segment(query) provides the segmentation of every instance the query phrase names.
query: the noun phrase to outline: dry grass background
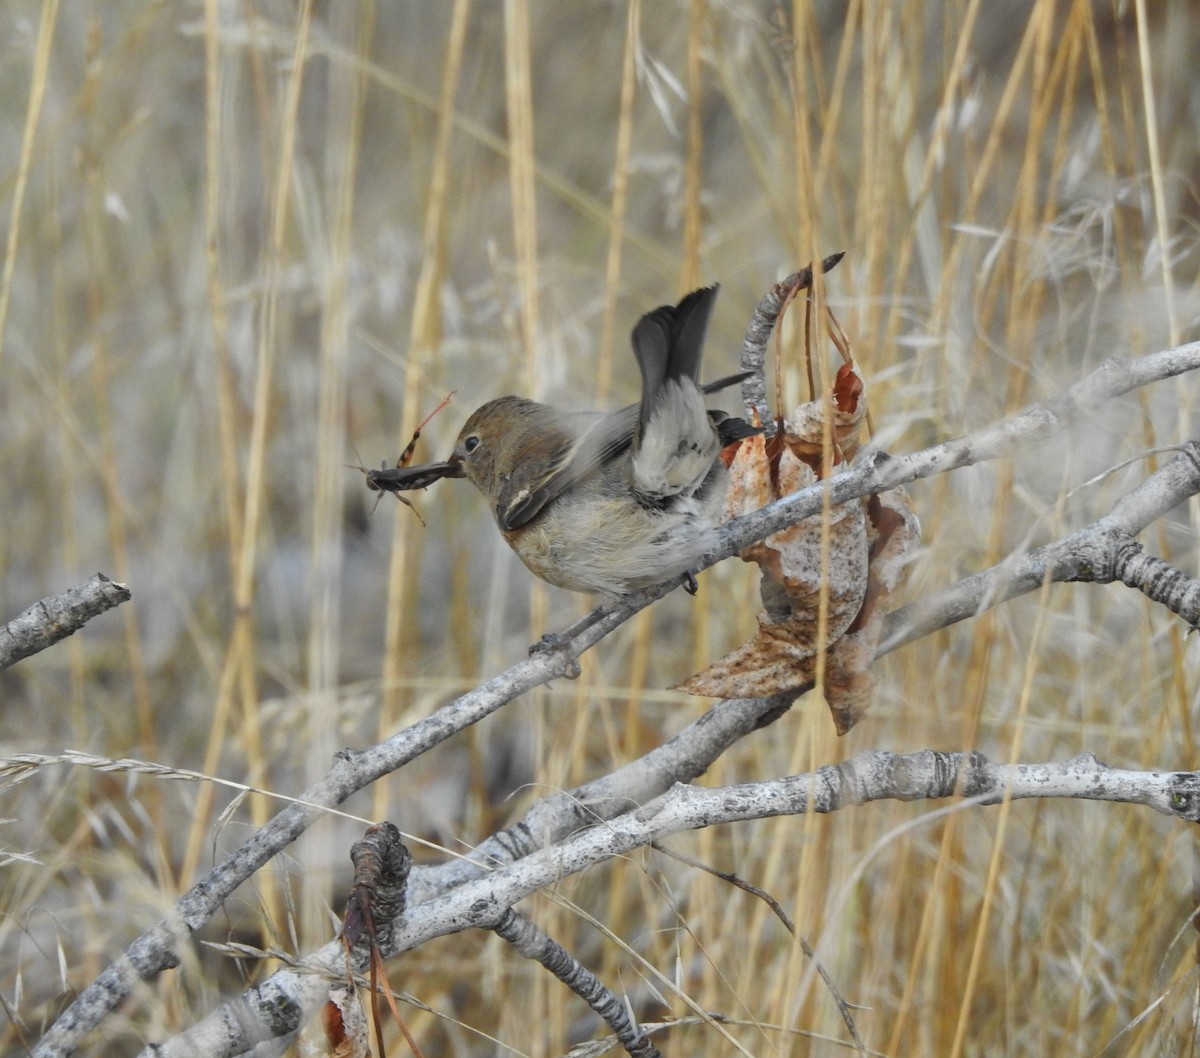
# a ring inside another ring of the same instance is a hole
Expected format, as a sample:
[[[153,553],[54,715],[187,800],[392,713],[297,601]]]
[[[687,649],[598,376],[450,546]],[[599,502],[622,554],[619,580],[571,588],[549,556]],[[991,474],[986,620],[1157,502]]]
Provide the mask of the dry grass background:
[[[864,365],[880,439],[897,452],[955,435],[1056,390],[1105,357],[1149,352],[1198,333],[1199,16],[1188,2],[899,3],[320,1],[13,3],[0,12],[0,203],[6,223],[0,298],[1,611],[6,616],[99,570],[132,586],[134,602],[1,677],[0,755],[67,749],[151,759],[291,794],[322,773],[337,747],[371,743],[521,656],[527,642],[578,614],[583,603],[535,585],[501,543],[473,489],[450,482],[415,500],[427,525],[389,501],[372,516],[362,477],[343,464],[394,459],[420,417],[452,388],[456,402],[427,428],[417,459],[441,458],[469,409],[506,391],[611,407],[637,391],[626,334],[639,313],[702,281],[724,284],[707,356],[711,376],[731,369],[749,311],[770,282],[819,254],[848,250],[827,291]],[[881,803],[823,818],[781,819],[687,835],[674,846],[771,891],[822,955],[872,1049],[888,1055],[1192,1054],[1198,979],[1192,893],[1195,837],[1177,823],[1118,805],[1025,802],[1000,811]],[[729,753],[705,780],[716,783],[796,772],[867,749],[977,748],[996,758],[1047,759],[1089,750],[1126,768],[1194,768],[1197,647],[1176,621],[1123,589],[1059,586],[912,645],[879,666],[879,699],[870,717],[840,743],[813,699]],[[59,1008],[275,805],[225,789],[57,767],[3,793],[0,803],[0,1051],[21,1054]],[[753,572],[732,562],[704,576],[697,601],[677,592],[584,658],[583,678],[523,699],[346,807],[366,819],[392,818],[425,860],[471,846],[547,789],[570,786],[628,760],[696,716],[705,703],[661,690],[745,637],[757,607]],[[761,903],[709,876],[650,853],[567,881],[526,911],[653,1018],[717,1010],[740,1024],[675,1029],[668,1054],[842,1055],[844,1028],[798,947]],[[925,535],[909,597],[1093,519],[1147,471],[1146,450],[1196,435],[1196,383],[1185,379],[1120,402],[1051,444],[913,488]],[[427,1055],[552,1055],[598,1030],[581,1003],[490,935],[448,937],[392,963],[391,980],[436,1011],[410,1013]],[[202,936],[303,952],[327,939],[348,882],[347,846],[361,826],[333,817],[232,900]],[[198,948],[111,1019],[88,1053],[120,1055],[186,1024],[270,967]],[[1197,510],[1176,510],[1146,543],[1195,573]],[[1079,489],[1092,476],[1134,457],[1134,465]]]

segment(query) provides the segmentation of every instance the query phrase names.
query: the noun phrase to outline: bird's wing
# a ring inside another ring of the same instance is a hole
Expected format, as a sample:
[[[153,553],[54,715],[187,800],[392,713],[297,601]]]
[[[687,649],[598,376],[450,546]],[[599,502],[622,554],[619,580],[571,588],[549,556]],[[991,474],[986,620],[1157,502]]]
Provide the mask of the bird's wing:
[[[701,390],[706,394],[711,394],[722,390],[745,380],[756,373],[750,370],[745,370],[719,379],[705,384],[701,386]]]
[[[640,408],[635,404],[607,414],[579,413],[564,417],[571,421],[564,423],[563,433],[574,438],[560,445],[543,466],[535,467],[531,462],[519,463],[500,490],[496,506],[496,519],[502,531],[518,529],[534,519],[548,504],[579,483],[602,471],[606,465],[629,449],[638,423]],[[750,372],[743,372],[717,380],[702,387],[705,393],[716,392],[743,380]]]
[[[528,463],[519,465],[501,488],[496,509],[497,520],[502,530],[517,529],[531,521],[550,503],[578,484],[601,472],[605,465],[629,448],[637,419],[637,405],[631,405],[616,412],[599,415],[592,413],[576,413],[563,431],[571,440],[563,442],[548,458],[544,466],[537,468]]]

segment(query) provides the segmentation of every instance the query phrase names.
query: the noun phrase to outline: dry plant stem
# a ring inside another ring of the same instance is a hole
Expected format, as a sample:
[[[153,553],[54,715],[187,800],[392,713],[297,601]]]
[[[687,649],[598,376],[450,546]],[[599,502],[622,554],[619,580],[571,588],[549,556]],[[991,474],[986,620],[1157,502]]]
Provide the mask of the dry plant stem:
[[[172,949],[182,938],[205,923],[229,894],[319,817],[322,806],[332,806],[486,716],[528,689],[572,673],[575,655],[593,646],[635,613],[675,588],[673,583],[637,593],[601,609],[592,625],[558,649],[538,653],[374,748],[340,755],[328,776],[300,796],[307,805],[290,804],[234,854],[179,899],[174,916],[150,928],[67,1009],[43,1037],[33,1053],[40,1058],[71,1053],[90,1029],[128,995],[136,978],[149,978],[177,962]],[[820,510],[827,490],[833,505],[929,476],[1010,453],[1021,441],[1045,437],[1062,429],[1070,418],[1140,386],[1200,368],[1199,341],[1137,359],[1107,361],[1060,396],[1038,404],[972,434],[902,458],[863,453],[859,464],[831,479],[783,498],[722,528],[720,549],[705,557],[701,569],[740,551],[748,544]],[[728,732],[751,730],[780,703],[731,702]],[[640,772],[639,779],[673,780],[676,776],[656,769],[670,760],[669,755]],[[703,756],[682,743],[671,748],[704,770]],[[294,1002],[285,992],[275,996],[274,1015],[282,1014]],[[414,870],[409,897],[416,904],[420,872]],[[614,786],[604,796],[629,799],[630,793]],[[536,841],[544,832],[530,827],[527,837]],[[719,705],[708,717],[727,718]],[[707,716],[693,726],[699,729],[711,722]],[[502,840],[493,844],[502,853]]]
[[[1061,797],[1140,804],[1187,822],[1200,822],[1200,772],[1139,772],[1110,768],[1088,752],[1065,761],[1036,764],[993,764],[981,753],[923,751],[905,755],[873,751],[811,773],[727,787],[705,788],[679,783],[653,801],[604,824],[579,831],[555,845],[418,905],[411,901],[408,913],[395,924],[390,955],[410,950],[434,938],[472,928],[491,928],[514,903],[566,876],[679,833],[724,823],[813,812],[826,813],[883,799],[907,801],[953,797],[984,805],[1029,798]],[[295,1031],[302,1011],[323,998],[329,984],[320,975],[333,973],[341,945],[330,943],[305,961],[309,975],[286,969],[219,1009],[183,1034],[142,1053],[160,1058],[191,1058],[197,1053],[213,1058],[241,1054],[263,1040]]]
[[[508,907],[500,915],[498,921],[488,927],[511,944],[524,956],[537,961],[584,1000],[610,1027],[628,1054],[634,1058],[660,1058],[660,1052],[631,1017],[625,1004],[590,971],[584,967],[559,944],[528,919]]]
[[[857,1051],[861,1054],[866,1055],[866,1048],[857,1029],[851,1006],[845,999],[829,972],[818,958],[815,950],[806,938],[798,934],[794,922],[775,898],[765,891],[730,872],[721,871],[693,858],[671,850],[656,842],[651,846],[661,853],[722,880],[763,901],[800,945],[802,950],[825,985],[839,1012]]]
[[[132,594],[126,586],[97,573],[91,579],[60,594],[42,599],[6,625],[0,628],[0,671],[24,658],[36,653],[73,634],[91,619],[129,600]]]

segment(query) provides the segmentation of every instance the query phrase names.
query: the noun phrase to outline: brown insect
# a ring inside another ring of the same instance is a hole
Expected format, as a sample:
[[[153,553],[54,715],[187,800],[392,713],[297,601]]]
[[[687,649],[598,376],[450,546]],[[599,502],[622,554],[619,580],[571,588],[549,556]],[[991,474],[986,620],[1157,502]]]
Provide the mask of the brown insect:
[[[385,460],[379,469],[369,469],[360,465],[349,465],[349,469],[357,469],[366,475],[368,489],[381,493],[372,510],[373,514],[384,492],[390,492],[402,503],[411,509],[424,527],[424,522],[414,505],[401,492],[426,487],[447,474],[447,464],[431,464],[408,469],[422,431],[435,416],[448,405],[455,394],[452,390],[418,425],[394,467],[388,467]]]

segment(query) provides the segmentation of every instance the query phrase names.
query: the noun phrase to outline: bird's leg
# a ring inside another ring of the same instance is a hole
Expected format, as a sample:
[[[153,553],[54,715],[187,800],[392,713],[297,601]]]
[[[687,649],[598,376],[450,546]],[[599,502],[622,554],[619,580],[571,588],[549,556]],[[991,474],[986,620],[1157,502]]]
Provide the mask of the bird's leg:
[[[571,653],[573,662],[576,655],[572,651],[570,644],[594,625],[608,612],[603,603],[560,633],[549,632],[542,635],[539,641],[529,647],[529,655],[556,652]],[[680,583],[690,595],[695,596],[698,592],[698,584],[695,570],[687,569],[680,576]],[[580,673],[576,663],[567,678],[576,679]]]
[[[570,652],[570,643],[578,636],[590,629],[601,617],[605,611],[604,606],[599,606],[577,621],[561,633],[544,633],[540,640],[529,648],[529,655],[558,651]],[[577,678],[579,671],[577,663],[568,678]]]

